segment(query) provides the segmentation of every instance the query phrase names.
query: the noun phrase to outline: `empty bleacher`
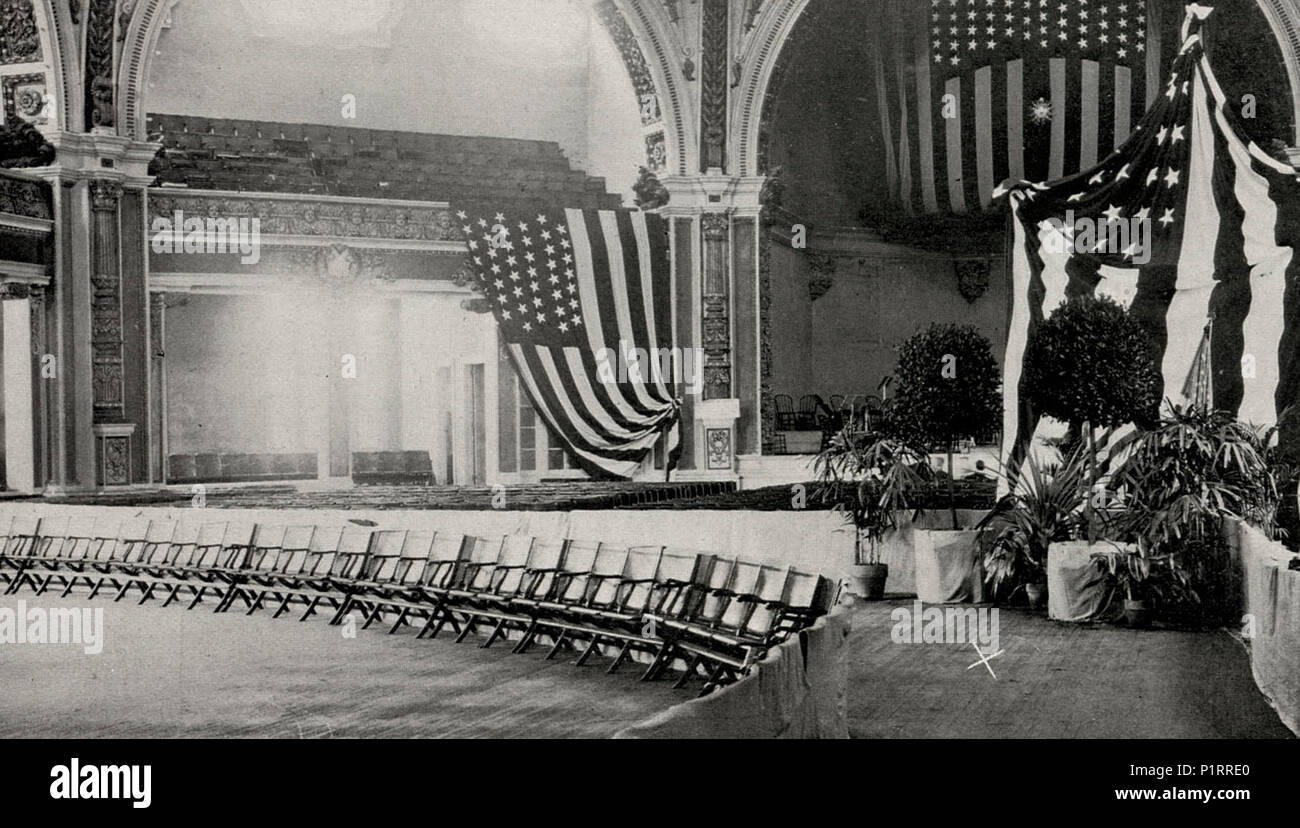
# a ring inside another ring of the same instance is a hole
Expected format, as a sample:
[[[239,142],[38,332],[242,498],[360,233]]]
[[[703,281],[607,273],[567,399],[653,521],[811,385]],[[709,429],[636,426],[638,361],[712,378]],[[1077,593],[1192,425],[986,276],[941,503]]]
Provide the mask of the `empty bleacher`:
[[[149,168],[158,186],[255,192],[275,192],[509,206],[519,208],[554,206],[612,209],[620,205],[620,196],[606,192],[605,180],[572,168],[557,142],[485,137],[457,136],[318,125],[263,122],[153,113],[148,119],[149,138],[163,146]]]

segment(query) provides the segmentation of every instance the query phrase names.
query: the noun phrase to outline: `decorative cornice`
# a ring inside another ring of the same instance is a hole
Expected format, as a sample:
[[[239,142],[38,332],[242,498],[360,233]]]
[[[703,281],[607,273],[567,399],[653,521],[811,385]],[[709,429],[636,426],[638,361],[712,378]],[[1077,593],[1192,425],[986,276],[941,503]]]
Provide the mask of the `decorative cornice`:
[[[454,213],[448,206],[428,203],[298,196],[287,198],[283,195],[256,195],[210,191],[199,192],[165,188],[154,188],[149,191],[149,218],[173,218],[176,212],[199,218],[259,218],[259,232],[264,240],[280,237],[296,237],[309,241],[315,239],[374,239],[408,243],[413,247],[423,247],[432,242],[446,242],[446,247],[463,253],[463,233]]]

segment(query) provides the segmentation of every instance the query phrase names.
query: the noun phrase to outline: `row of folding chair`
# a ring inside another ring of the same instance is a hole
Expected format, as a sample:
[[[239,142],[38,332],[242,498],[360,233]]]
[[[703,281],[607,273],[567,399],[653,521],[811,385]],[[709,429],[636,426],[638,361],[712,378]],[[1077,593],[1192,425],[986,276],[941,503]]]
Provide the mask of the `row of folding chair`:
[[[10,593],[29,585],[38,595],[57,588],[63,596],[84,585],[92,598],[108,587],[118,602],[136,590],[141,604],[158,597],[165,606],[184,598],[191,609],[211,595],[220,613],[240,602],[249,614],[274,605],[274,618],[299,607],[303,621],[327,606],[336,625],[355,610],[361,613],[364,627],[392,615],[390,633],[419,623],[418,637],[436,637],[449,624],[460,642],[484,629],[483,648],[514,634],[514,652],[525,652],[542,637],[550,641],[549,660],[565,648],[577,652],[580,665],[604,647],[615,653],[607,672],[614,672],[635,653],[643,653],[648,664],[642,678],[653,679],[675,662],[685,665],[678,684],[703,675],[706,691],[739,676],[772,645],[827,611],[836,599],[839,586],[818,575],[659,546],[622,547],[603,543],[510,535],[490,539],[446,532],[212,522],[193,526],[143,518],[15,517],[3,524],[0,577]]]

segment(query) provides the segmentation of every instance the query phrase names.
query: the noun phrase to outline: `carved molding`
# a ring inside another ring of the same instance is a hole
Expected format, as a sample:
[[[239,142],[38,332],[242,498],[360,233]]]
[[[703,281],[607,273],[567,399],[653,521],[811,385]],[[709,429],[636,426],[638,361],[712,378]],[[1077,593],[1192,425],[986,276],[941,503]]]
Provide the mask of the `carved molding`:
[[[643,129],[663,124],[663,115],[660,98],[650,69],[637,37],[612,0],[601,0],[595,6],[596,15],[613,40],[632,83],[636,95]],[[656,172],[664,168],[663,132],[659,131],[657,146],[647,138],[647,167]]]
[[[731,394],[731,338],[729,304],[730,298],[728,271],[730,218],[725,212],[711,212],[700,215],[703,250],[701,343],[704,354],[703,396],[705,400],[730,398]]]
[[[51,187],[44,182],[6,176],[0,170],[0,213],[7,213],[23,217],[44,220],[53,220]]]
[[[101,212],[115,212],[122,196],[123,186],[117,181],[100,179],[92,181],[90,187],[92,211]]]
[[[775,440],[775,412],[772,383],[771,274],[771,231],[766,227],[760,225],[758,244],[759,354],[760,374],[760,404],[761,450],[763,454],[773,453]]]
[[[164,339],[165,309],[168,295],[164,292],[154,292],[149,294],[150,334],[150,351],[154,358],[165,358]]]
[[[28,299],[31,295],[31,287],[29,284],[20,282],[0,282],[0,301],[7,300],[19,300]]]
[[[150,190],[150,219],[161,217],[172,220],[177,210],[189,216],[209,218],[259,218],[260,233],[265,237],[277,235],[431,241],[462,241],[464,232],[454,213],[448,207],[415,207],[402,205],[351,204],[344,202],[306,200],[302,201],[241,196],[220,197],[185,195],[173,195],[166,189]]]
[[[726,169],[726,112],[730,61],[728,51],[728,0],[702,0],[702,28],[700,82],[701,136],[701,154],[700,171],[705,172],[712,168]]]
[[[114,50],[116,22],[116,0],[90,0],[86,24],[87,30],[85,60],[86,124],[88,128],[102,127],[109,128],[115,126],[115,84],[113,75]]]
[[[958,289],[968,303],[973,303],[987,292],[990,284],[991,261],[986,258],[976,258],[974,259],[958,259],[954,261],[954,265]]]
[[[36,22],[32,0],[0,0],[0,65],[41,62],[43,56],[39,32]]]

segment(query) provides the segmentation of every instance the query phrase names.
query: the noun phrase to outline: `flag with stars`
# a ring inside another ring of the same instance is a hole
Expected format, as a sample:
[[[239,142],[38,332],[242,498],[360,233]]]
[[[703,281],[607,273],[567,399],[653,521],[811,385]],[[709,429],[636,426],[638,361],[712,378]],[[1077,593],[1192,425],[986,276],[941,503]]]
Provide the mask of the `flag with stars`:
[[[672,353],[674,345],[667,235],[661,217],[636,211],[560,209],[526,215],[456,213],[462,222],[473,273],[497,320],[500,337],[538,414],[582,466],[595,476],[629,477],[662,439],[671,471],[681,448],[675,362],[660,355]]]
[[[1206,57],[1200,30],[1211,8],[1191,4],[1182,27],[1182,44],[1156,102],[1122,147],[1092,169],[1047,185],[1024,182],[1000,185],[996,194],[1010,197],[1014,238],[1011,259],[1013,305],[1005,361],[1004,461],[1008,470],[1017,469],[1035,440],[1059,426],[1036,417],[1019,382],[1036,327],[1063,299],[1100,292],[1118,299],[1148,330],[1163,381],[1163,397],[1174,403],[1193,402],[1203,389],[1209,389],[1213,407],[1257,424],[1277,422],[1285,410],[1300,399],[1300,296],[1295,295],[1300,266],[1294,251],[1300,243],[1300,179],[1295,168],[1263,151],[1245,134]],[[1209,379],[1198,379],[1207,361],[1202,343],[1209,325]]]
[[[896,201],[909,212],[965,214],[989,207],[995,185],[1006,178],[1045,182],[1091,167],[1126,140],[1150,103],[1176,36],[1178,0],[873,0],[879,7],[879,23],[868,36],[877,80],[875,117],[883,134],[885,180]]]

